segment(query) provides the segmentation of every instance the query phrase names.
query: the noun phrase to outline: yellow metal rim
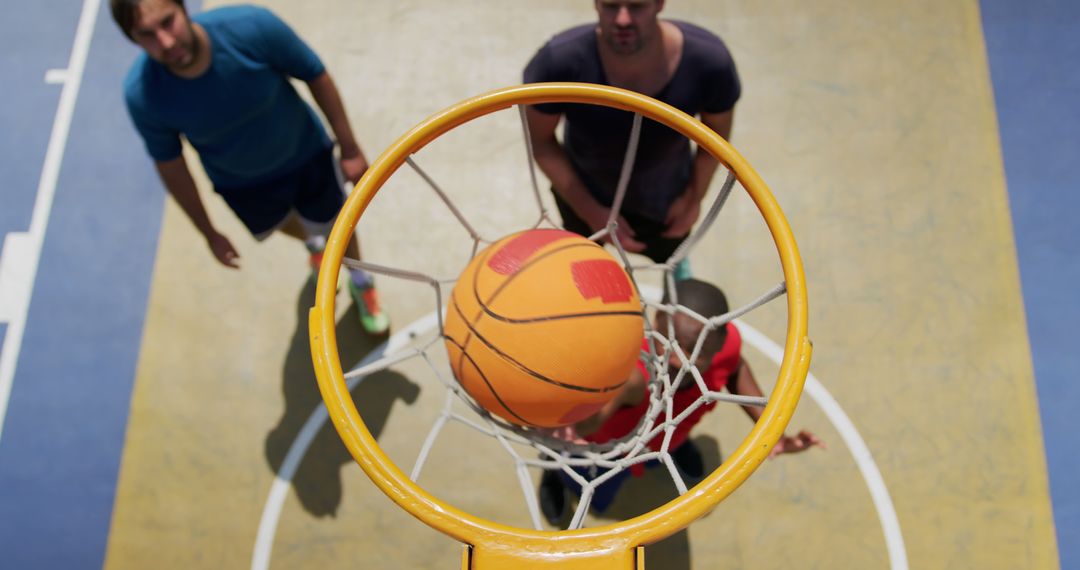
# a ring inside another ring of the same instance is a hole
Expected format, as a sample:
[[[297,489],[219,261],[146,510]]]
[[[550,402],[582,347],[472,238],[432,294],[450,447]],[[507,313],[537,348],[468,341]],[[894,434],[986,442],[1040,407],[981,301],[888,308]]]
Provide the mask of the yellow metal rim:
[[[725,140],[696,119],[660,101],[630,91],[595,84],[543,83],[498,89],[464,101],[431,116],[393,143],[370,167],[346,201],[329,238],[319,276],[315,305],[309,313],[311,351],[319,387],[334,425],[353,457],[376,485],[395,502],[428,525],[464,543],[491,550],[536,554],[618,552],[664,539],[710,511],[753,473],[785,430],[799,400],[809,365],[812,348],[807,333],[808,308],[804,272],[797,246],[785,216],[767,186],[740,154]],[[650,512],[616,524],[575,530],[541,531],[512,527],[471,515],[444,502],[419,487],[386,456],[368,430],[352,401],[341,367],[335,331],[336,280],[349,238],[375,194],[409,156],[446,132],[468,121],[516,105],[529,105],[550,102],[585,103],[618,108],[642,114],[684,134],[734,171],[764,218],[777,248],[787,288],[788,318],[784,354],[776,384],[762,416],[738,448],[714,472],[687,493]]]

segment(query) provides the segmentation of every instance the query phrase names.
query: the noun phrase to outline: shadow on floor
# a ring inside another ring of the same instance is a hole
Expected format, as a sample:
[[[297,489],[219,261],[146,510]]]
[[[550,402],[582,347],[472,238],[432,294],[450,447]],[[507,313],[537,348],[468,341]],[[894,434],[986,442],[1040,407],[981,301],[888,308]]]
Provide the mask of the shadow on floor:
[[[616,498],[609,508],[602,514],[593,514],[596,518],[606,521],[621,521],[643,514],[663,505],[679,496],[677,490],[666,470],[661,467],[647,469],[642,477],[629,477],[619,490]],[[645,561],[648,568],[658,568],[668,570],[689,570],[693,567],[690,550],[688,531],[684,529],[657,543],[646,546]],[[722,462],[718,441],[708,435],[692,438],[702,454],[707,471],[716,468]]]
[[[317,385],[311,359],[308,332],[308,310],[314,305],[315,281],[310,279],[297,297],[297,327],[284,362],[282,374],[282,389],[286,410],[277,425],[268,433],[265,444],[266,459],[274,473],[279,473],[287,454],[314,410],[323,403]],[[304,509],[315,517],[335,516],[342,499],[341,467],[354,461],[330,423],[325,421],[312,442],[292,478],[292,487]],[[371,434],[378,439],[394,404],[399,399],[411,405],[419,395],[419,386],[401,375],[390,371],[383,371],[364,378],[351,391],[355,403]],[[340,357],[343,367],[348,369],[381,344],[387,337],[370,337],[362,331],[353,306],[336,324]]]

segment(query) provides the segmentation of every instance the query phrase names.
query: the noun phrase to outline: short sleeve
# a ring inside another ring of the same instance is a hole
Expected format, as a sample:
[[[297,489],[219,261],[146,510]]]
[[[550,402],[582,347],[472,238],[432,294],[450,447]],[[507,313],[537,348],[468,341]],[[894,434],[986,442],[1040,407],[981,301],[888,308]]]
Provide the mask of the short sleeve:
[[[545,43],[530,60],[525,68],[523,75],[523,81],[526,83],[534,83],[551,81],[552,66],[550,45]]]
[[[741,95],[741,84],[734,61],[727,49],[722,43],[718,43],[713,49],[713,53],[707,54],[708,61],[704,67],[702,79],[702,88],[704,95],[702,111],[706,113],[720,113],[730,111],[735,105]]]
[[[253,8],[252,19],[259,40],[258,44],[263,58],[272,66],[282,72],[303,81],[311,81],[325,72],[325,67],[316,53],[296,34],[294,30],[272,12],[264,8]]]
[[[179,130],[164,125],[157,121],[153,115],[145,111],[139,103],[138,96],[129,91],[124,95],[127,109],[136,129],[144,141],[147,152],[154,161],[161,162],[172,160],[180,156],[182,152],[182,146]]]
[[[539,49],[527,65],[523,74],[523,83],[537,83],[557,81],[566,81],[566,77],[559,77],[555,69],[550,41]],[[534,108],[542,113],[553,115],[563,113],[566,105],[558,103],[543,104],[534,105]]]
[[[705,382],[710,390],[718,391],[722,389],[739,369],[741,358],[742,339],[740,333],[733,323],[728,322],[726,326],[727,335],[723,347],[713,355],[709,367],[703,374]]]

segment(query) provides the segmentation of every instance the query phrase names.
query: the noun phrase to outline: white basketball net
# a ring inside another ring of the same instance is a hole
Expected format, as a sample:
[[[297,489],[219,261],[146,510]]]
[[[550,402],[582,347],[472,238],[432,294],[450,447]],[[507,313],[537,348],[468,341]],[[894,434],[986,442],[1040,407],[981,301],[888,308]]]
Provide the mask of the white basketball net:
[[[412,468],[410,479],[417,481],[442,430],[450,422],[458,422],[496,440],[512,458],[534,528],[543,530],[535,485],[529,467],[563,471],[581,487],[581,496],[568,528],[581,528],[596,488],[637,463],[658,462],[667,469],[680,495],[686,492],[689,484],[673,461],[668,447],[676,427],[702,405],[719,401],[745,405],[765,406],[767,399],[710,391],[695,364],[708,333],[786,293],[783,281],[748,304],[721,316],[701,315],[679,304],[674,285],[673,268],[684,259],[714,222],[737,181],[736,174],[728,169],[725,182],[700,223],[666,263],[634,264],[615,236],[616,215],[625,195],[640,134],[642,115],[635,116],[608,226],[589,238],[597,241],[612,236],[611,243],[642,300],[648,350],[640,354],[648,370],[648,410],[635,429],[625,437],[602,444],[568,441],[558,430],[527,428],[506,422],[476,404],[451,375],[446,367],[436,364],[446,358],[442,334],[447,287],[451,289],[457,277],[442,279],[416,272],[345,258],[343,264],[392,278],[429,283],[435,292],[435,314],[439,335],[414,347],[410,340],[392,342],[380,359],[345,373],[350,388],[363,377],[413,359],[423,360],[446,389],[445,403],[433,423]],[[667,319],[669,331],[656,330],[648,317],[648,312],[683,313],[705,325],[689,355],[674,340],[673,319]],[[473,254],[494,241],[482,237],[434,180],[410,157],[406,161],[426,182],[471,237]],[[518,106],[529,156],[530,176],[539,216],[531,227],[559,227],[550,216],[541,198],[523,105]],[[672,396],[689,373],[702,394],[694,403],[676,415],[672,407]],[[666,304],[642,288],[636,272],[659,272],[672,296]],[[668,368],[672,352],[683,365],[673,373]],[[660,451],[653,451],[648,443],[660,435],[663,439]],[[469,413],[456,411],[454,402],[464,402]],[[599,474],[594,478],[583,477],[575,468]],[[408,335],[398,335],[394,338],[407,339]]]

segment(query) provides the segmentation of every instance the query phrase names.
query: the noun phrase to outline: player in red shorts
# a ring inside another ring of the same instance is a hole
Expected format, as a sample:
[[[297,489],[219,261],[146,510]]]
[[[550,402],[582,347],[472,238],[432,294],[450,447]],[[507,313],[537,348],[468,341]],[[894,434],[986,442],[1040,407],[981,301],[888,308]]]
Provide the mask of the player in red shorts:
[[[727,390],[735,395],[763,396],[749,366],[741,356],[741,337],[736,327],[729,323],[708,335],[695,363],[709,391]],[[603,443],[625,436],[635,429],[648,409],[648,371],[641,360],[618,395],[593,416],[573,426],[577,435],[590,442]],[[717,403],[709,402],[699,407],[676,426],[669,445],[671,457],[685,479],[694,483],[706,474],[702,454],[689,438],[689,432]],[[679,304],[702,316],[711,317],[723,315],[729,311],[724,293],[713,285],[694,279],[676,281],[676,291]],[[574,480],[561,470],[544,471],[539,492],[541,508],[548,522],[555,526],[566,515],[566,488],[580,495],[580,488]],[[658,312],[655,322],[656,331],[667,333],[670,318],[674,319],[675,340],[686,355],[690,355],[704,326],[701,322],[681,312],[669,317],[666,313]],[[618,489],[630,473],[642,473],[642,463],[617,474],[594,490],[591,506],[596,512],[604,512],[613,500]],[[770,456],[804,451],[814,446],[825,447],[819,438],[804,429],[794,436],[783,435],[771,451]],[[674,418],[700,398],[701,391],[690,373],[686,373],[672,399]],[[673,379],[683,363],[673,351],[668,362]],[[755,406],[742,406],[750,419],[756,422],[764,410]],[[660,451],[664,437],[663,431],[648,443],[651,450]],[[594,478],[602,474],[581,469],[579,474]]]

